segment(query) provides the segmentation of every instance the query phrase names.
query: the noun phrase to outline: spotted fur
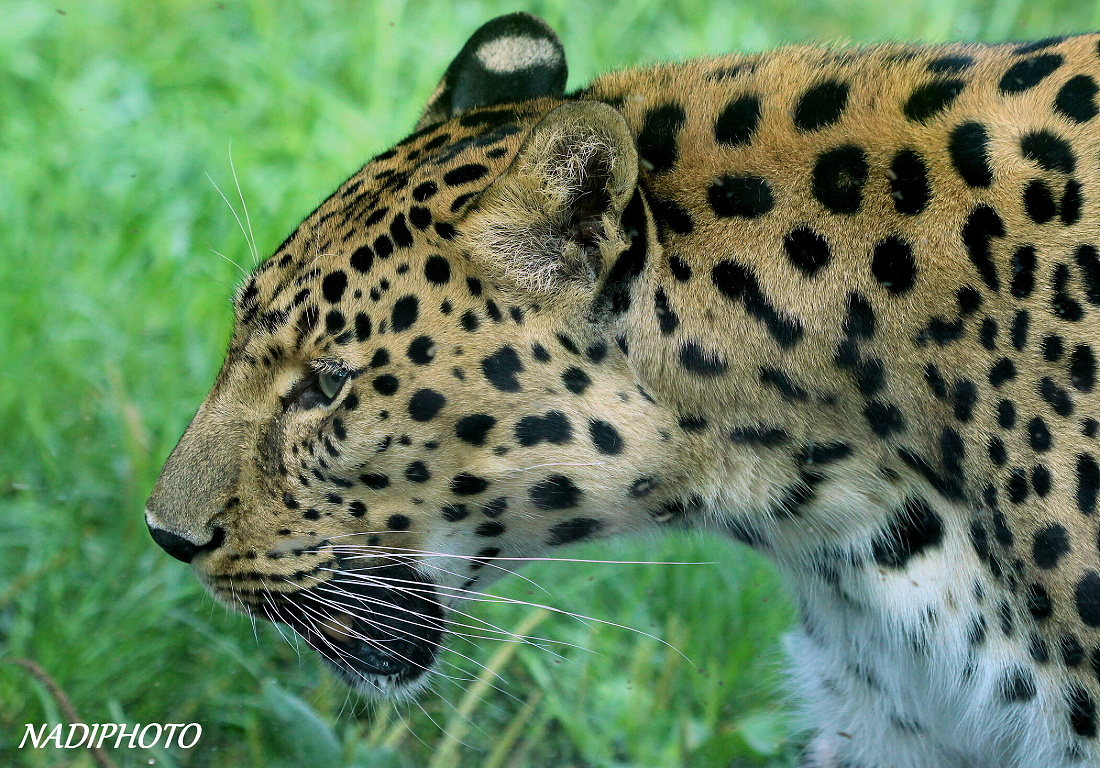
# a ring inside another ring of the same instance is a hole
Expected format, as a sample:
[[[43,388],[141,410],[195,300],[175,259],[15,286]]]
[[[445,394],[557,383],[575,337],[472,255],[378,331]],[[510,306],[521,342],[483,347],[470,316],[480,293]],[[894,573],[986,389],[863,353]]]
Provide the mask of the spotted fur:
[[[789,639],[796,683],[815,731],[807,766],[1043,768],[1100,764],[1100,538],[1096,337],[1100,312],[1100,133],[1097,129],[1100,36],[1086,35],[1019,45],[797,47],[620,72],[566,96],[564,54],[554,33],[533,17],[515,13],[479,29],[448,70],[413,135],[370,161],[303,222],[237,293],[234,339],[214,387],[167,463],[146,511],[154,537],[228,602],[293,626],[354,685],[390,695],[425,680],[462,590],[478,589],[525,558],[577,541],[673,526],[723,531],[768,554],[787,577],[801,607],[802,625]]]

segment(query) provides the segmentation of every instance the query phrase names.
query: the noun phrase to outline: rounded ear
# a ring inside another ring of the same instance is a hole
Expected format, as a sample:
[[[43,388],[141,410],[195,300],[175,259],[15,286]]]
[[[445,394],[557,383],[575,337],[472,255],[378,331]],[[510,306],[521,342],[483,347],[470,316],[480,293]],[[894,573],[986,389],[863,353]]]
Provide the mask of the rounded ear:
[[[555,291],[570,283],[589,293],[614,259],[637,235],[637,225],[624,223],[622,215],[635,194],[639,158],[634,138],[623,116],[608,104],[591,101],[567,102],[548,113],[531,131],[508,170],[498,178],[482,193],[462,224],[464,240],[472,255],[488,265],[503,268],[504,276],[529,291]]]
[[[567,68],[564,49],[555,32],[541,19],[526,13],[513,13],[490,20],[474,33],[450,65],[429,101],[416,126],[417,131],[427,125],[454,117],[471,109],[544,97],[559,97],[563,95],[567,78]]]

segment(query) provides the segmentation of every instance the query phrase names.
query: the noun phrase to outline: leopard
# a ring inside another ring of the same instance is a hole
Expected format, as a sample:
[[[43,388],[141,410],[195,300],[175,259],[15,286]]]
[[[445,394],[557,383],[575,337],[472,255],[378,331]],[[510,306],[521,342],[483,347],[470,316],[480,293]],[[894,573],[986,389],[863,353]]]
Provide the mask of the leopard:
[[[227,605],[292,628],[349,685],[371,698],[411,697],[439,672],[440,649],[462,625],[462,602],[533,558],[553,557],[570,543],[694,529],[738,540],[774,563],[799,616],[784,643],[806,735],[805,768],[1063,768],[1100,765],[1097,705],[1100,695],[1100,404],[1095,346],[1100,329],[1100,34],[1001,44],[812,44],[647,66],[606,74],[569,93],[564,45],[546,22],[521,12],[496,18],[475,31],[448,67],[410,136],[370,160],[313,211],[235,293],[233,334],[220,373],[163,467],[144,512],[153,539]]]

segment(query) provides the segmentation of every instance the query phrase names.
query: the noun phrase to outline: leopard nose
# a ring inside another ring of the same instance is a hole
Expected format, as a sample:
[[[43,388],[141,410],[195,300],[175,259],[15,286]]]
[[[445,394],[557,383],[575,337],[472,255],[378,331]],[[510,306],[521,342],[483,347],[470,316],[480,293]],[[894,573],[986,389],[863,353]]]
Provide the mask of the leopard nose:
[[[225,541],[225,530],[220,527],[215,527],[211,538],[205,543],[199,544],[177,534],[155,526],[147,518],[147,526],[153,540],[171,556],[185,563],[190,563],[196,555],[202,552],[216,549]]]

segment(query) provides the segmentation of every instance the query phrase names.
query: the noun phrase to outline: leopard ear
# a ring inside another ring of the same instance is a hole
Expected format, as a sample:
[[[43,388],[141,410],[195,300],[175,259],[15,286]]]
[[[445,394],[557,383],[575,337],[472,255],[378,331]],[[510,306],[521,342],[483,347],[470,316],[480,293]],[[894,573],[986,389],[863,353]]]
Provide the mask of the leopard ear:
[[[634,215],[622,215],[634,196],[638,173],[638,155],[635,140],[620,112],[601,102],[580,101],[563,104],[548,113],[526,138],[511,166],[480,195],[476,204],[460,225],[465,245],[472,257],[525,290],[557,293],[570,285],[588,295],[619,254],[638,236]]]
[[[427,125],[454,117],[471,109],[544,97],[559,97],[563,95],[567,78],[567,68],[564,49],[555,32],[541,19],[526,13],[513,13],[490,20],[474,33],[450,65],[429,101],[416,126],[417,131]]]

